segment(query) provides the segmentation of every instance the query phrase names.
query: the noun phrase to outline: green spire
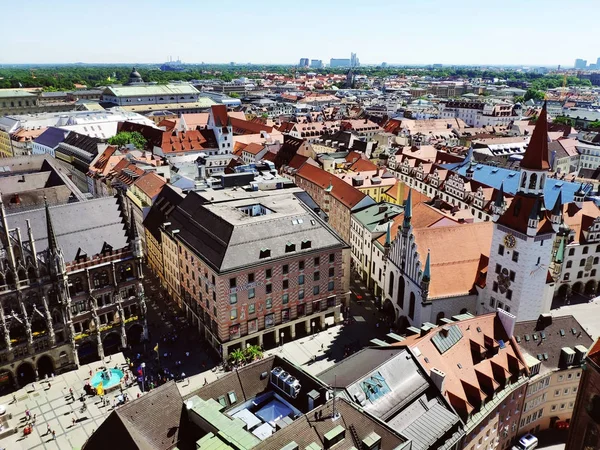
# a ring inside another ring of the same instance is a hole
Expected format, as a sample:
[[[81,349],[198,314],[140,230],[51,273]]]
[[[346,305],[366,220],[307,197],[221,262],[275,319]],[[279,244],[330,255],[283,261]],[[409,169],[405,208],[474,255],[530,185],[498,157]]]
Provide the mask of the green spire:
[[[430,263],[430,251],[428,248],[428,252],[426,260],[425,267],[423,274],[423,281],[430,281],[431,276]]]
[[[561,239],[560,242],[559,247],[557,251],[555,260],[559,263],[562,263],[564,259],[565,243],[565,239]]]
[[[389,222],[388,225],[386,235],[385,246],[388,247],[391,245],[391,222]]]
[[[412,189],[409,188],[409,191],[407,199],[404,206],[404,226],[406,227],[410,225],[410,223],[412,215]]]

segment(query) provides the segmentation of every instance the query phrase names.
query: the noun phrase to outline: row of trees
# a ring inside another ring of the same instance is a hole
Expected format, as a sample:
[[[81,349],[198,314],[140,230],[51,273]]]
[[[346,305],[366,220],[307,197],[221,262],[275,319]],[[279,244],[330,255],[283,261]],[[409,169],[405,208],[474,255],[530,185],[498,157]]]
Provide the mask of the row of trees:
[[[0,67],[0,88],[41,87],[48,89],[66,90],[75,88],[75,84],[82,84],[91,87],[127,82],[132,67],[128,65],[62,65],[58,66],[44,65],[42,66],[20,66]],[[144,80],[160,83],[166,83],[172,80],[188,81],[194,79],[210,79],[215,78],[228,82],[237,77],[260,78],[264,72],[291,75],[297,71],[301,72],[314,71],[320,74],[345,74],[348,68],[299,69],[293,66],[277,65],[219,65],[201,64],[199,65],[185,65],[186,70],[181,72],[160,71],[158,65],[144,65],[137,68]],[[422,67],[357,67],[355,73],[378,77],[397,76],[426,76],[441,79],[472,78],[495,79],[529,82],[535,91],[540,91],[561,86],[564,78],[559,75],[548,75],[510,70],[492,70],[462,67],[453,67],[437,69]],[[567,78],[567,86],[590,85],[589,80],[583,80],[572,76]]]

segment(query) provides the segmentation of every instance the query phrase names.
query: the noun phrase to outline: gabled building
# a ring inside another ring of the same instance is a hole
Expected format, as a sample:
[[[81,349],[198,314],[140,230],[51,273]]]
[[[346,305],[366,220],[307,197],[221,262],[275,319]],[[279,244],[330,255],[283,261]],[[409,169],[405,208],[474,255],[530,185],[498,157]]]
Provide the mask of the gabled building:
[[[529,374],[525,360],[513,335],[515,316],[500,310],[498,312],[475,317],[464,315],[446,319],[443,326],[428,325],[396,345],[409,348],[421,367],[465,424],[465,436],[462,449],[473,450],[484,448],[491,450],[508,448],[519,435],[519,423],[526,393]]]

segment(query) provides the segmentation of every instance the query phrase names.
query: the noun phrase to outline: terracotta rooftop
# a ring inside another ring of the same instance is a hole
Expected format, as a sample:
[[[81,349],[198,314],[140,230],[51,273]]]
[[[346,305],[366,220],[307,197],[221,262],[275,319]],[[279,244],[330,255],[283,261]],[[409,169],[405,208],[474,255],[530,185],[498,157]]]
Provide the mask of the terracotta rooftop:
[[[470,415],[479,411],[486,401],[490,401],[496,393],[504,388],[508,381],[516,382],[526,371],[522,356],[515,341],[507,333],[498,316],[499,313],[492,313],[448,324],[442,327],[436,327],[423,336],[416,335],[410,336],[398,346],[410,346],[414,353],[418,347],[418,358],[423,368],[429,373],[434,367],[445,374],[443,394],[461,417],[466,421]]]
[[[161,148],[165,154],[192,151],[199,151],[207,149],[216,149],[217,145],[216,138],[212,130],[192,130],[190,131],[182,131],[164,132],[163,135]]]
[[[431,276],[429,291],[429,299],[466,295],[472,291],[478,277],[480,262],[482,255],[488,257],[492,240],[493,222],[479,222],[477,223],[468,223],[451,226],[421,228],[413,230],[422,267],[424,267],[428,248],[430,252]]]
[[[229,120],[227,112],[227,106],[221,104],[217,105],[211,105],[211,114],[213,115],[215,126],[227,126]]]
[[[521,169],[542,170],[546,171],[550,169],[550,165],[548,159],[548,129],[546,105],[545,104],[536,122],[536,125],[526,151],[520,163]]]
[[[142,176],[135,181],[134,185],[146,195],[151,199],[158,195],[166,183],[165,179],[153,172],[147,172]]]
[[[246,146],[243,150],[243,152],[246,152],[256,156],[259,153],[264,149],[264,146],[260,144],[254,143],[250,143],[250,144]]]
[[[570,229],[574,231],[574,243],[585,243],[586,241],[585,233],[587,231],[586,224],[588,224],[596,218],[600,216],[600,207],[599,209],[593,201],[586,201],[580,210],[575,203],[563,204],[563,219],[566,225],[568,225]]]
[[[331,195],[347,207],[351,209],[367,196],[366,194],[355,188],[329,173],[319,168],[309,164],[304,164],[297,173],[296,175],[318,185],[323,189],[325,189],[331,185],[332,186]]]

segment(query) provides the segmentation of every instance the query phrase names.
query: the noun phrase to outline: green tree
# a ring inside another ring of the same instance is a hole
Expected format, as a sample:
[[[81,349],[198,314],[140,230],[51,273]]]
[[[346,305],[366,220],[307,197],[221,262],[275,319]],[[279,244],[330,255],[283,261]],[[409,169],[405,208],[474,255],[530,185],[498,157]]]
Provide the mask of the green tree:
[[[553,123],[562,124],[572,126],[574,126],[575,122],[574,120],[563,116],[558,116],[560,117],[556,117],[553,121]]]
[[[133,144],[136,149],[146,149],[147,141],[141,133],[137,132],[119,132],[118,134],[108,140],[108,144],[123,147],[129,144]]]
[[[245,360],[245,356],[243,351],[241,349],[237,349],[235,350],[229,354],[229,362],[234,365],[238,365],[242,364]]]
[[[600,128],[600,120],[598,121],[590,122],[588,126],[588,128]]]
[[[251,362],[262,358],[263,356],[263,352],[261,348],[259,346],[255,345],[249,345],[244,351],[244,355],[245,359],[247,362]]]
[[[524,103],[525,101],[525,97],[523,96],[515,96],[514,98],[514,102],[517,103]]]
[[[524,100],[526,101],[530,99],[537,100],[544,100],[545,96],[544,92],[531,88],[529,88],[526,92],[524,96]]]
[[[228,94],[229,97],[234,98],[240,98],[240,95],[239,94],[235,92],[232,92]]]

